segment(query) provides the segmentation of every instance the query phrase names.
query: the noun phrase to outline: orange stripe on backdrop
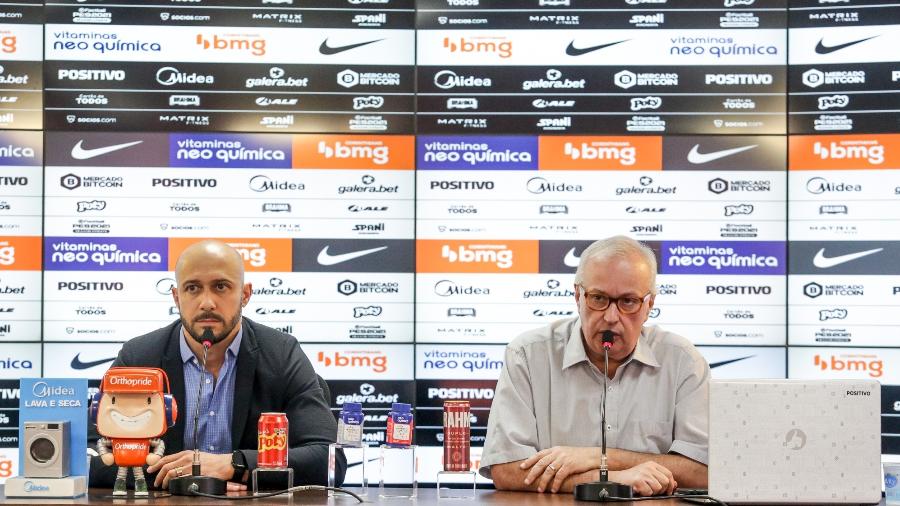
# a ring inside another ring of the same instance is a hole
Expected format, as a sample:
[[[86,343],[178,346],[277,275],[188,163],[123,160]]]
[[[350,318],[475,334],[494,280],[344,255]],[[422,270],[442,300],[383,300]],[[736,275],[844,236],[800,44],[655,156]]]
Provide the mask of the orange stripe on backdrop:
[[[42,267],[42,238],[31,236],[5,236],[0,238],[0,271],[6,270],[27,271],[40,271]]]
[[[415,145],[414,136],[404,135],[383,136],[371,135],[294,135],[293,143],[292,168],[323,169],[412,170],[414,166]]]
[[[421,273],[538,273],[538,260],[539,242],[526,240],[470,240],[417,240],[416,245],[416,272]]]
[[[612,136],[540,136],[539,141],[539,170],[662,170],[662,136],[650,136],[618,137]]]
[[[856,134],[848,135],[789,136],[789,170],[848,170],[871,169],[900,169],[900,134]]]
[[[214,238],[235,248],[243,256],[245,272],[292,272],[292,241],[288,239],[240,239]],[[202,238],[169,238],[169,270],[174,270],[178,257],[188,246],[204,239]]]

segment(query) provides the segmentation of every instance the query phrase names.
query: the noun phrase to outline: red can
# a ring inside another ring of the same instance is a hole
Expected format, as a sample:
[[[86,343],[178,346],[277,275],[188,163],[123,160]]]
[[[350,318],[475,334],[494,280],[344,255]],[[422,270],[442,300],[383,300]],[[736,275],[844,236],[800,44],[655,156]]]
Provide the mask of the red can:
[[[285,413],[262,413],[258,422],[258,451],[257,464],[259,468],[269,468],[282,469],[288,467],[288,420]]]
[[[443,445],[443,465],[444,471],[470,471],[470,401],[456,401],[450,400],[444,402],[443,423],[444,440]]]

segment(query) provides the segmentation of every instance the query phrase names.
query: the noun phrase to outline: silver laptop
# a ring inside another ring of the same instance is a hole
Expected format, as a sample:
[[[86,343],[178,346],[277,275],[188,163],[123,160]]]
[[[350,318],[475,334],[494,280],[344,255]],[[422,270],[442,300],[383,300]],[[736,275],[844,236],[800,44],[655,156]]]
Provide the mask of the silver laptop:
[[[878,503],[881,498],[881,425],[880,384],[873,380],[713,380],[710,385],[709,438],[709,495],[728,503],[785,504],[812,503]]]

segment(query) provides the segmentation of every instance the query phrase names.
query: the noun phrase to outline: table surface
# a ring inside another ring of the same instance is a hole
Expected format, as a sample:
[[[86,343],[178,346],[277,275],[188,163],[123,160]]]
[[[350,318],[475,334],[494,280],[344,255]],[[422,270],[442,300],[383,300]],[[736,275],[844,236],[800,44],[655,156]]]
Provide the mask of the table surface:
[[[518,505],[522,504],[548,506],[569,505],[576,504],[585,506],[592,503],[575,501],[571,494],[541,494],[526,492],[507,492],[490,489],[477,489],[474,500],[438,500],[436,488],[419,487],[417,500],[389,498],[379,498],[379,491],[377,487],[369,487],[367,496],[362,496],[366,503],[388,504],[393,506],[422,505],[461,506],[474,503],[479,504]],[[236,504],[232,501],[223,502],[208,498],[173,496],[161,491],[151,492],[149,498],[136,499],[130,495],[126,498],[113,497],[110,489],[90,489],[88,495],[73,499],[40,499],[6,498],[1,484],[0,487],[0,504],[21,505],[39,504],[47,505],[98,504],[114,504],[118,505],[133,504],[147,505],[151,503],[163,505]],[[238,502],[237,504],[284,504],[351,506],[359,504],[352,496],[341,494],[329,498],[324,491],[295,492],[292,499],[285,495],[262,499]],[[615,504],[638,506],[667,506],[690,505],[698,503],[677,499],[660,499],[647,501],[616,502]],[[387,489],[387,491],[398,494],[409,493],[410,489]],[[229,493],[232,496],[246,495],[250,492]],[[350,487],[349,490],[359,493],[361,489]],[[881,499],[880,505],[885,506],[885,500]]]
[[[296,492],[292,501],[285,495],[245,502],[219,501],[207,498],[172,496],[163,492],[151,492],[149,498],[136,499],[131,496],[127,498],[113,497],[110,489],[90,489],[88,495],[73,499],[40,499],[6,498],[0,485],[0,503],[15,505],[35,504],[52,505],[93,504],[127,504],[192,505],[216,503],[223,504],[297,504],[351,506],[359,503],[348,494],[329,497],[323,491]],[[437,489],[420,487],[415,502],[403,499],[381,499],[378,495],[379,491],[377,487],[371,487],[363,498],[368,503],[378,503],[399,506],[406,504],[451,506],[462,506],[468,504],[505,504],[514,505],[529,504],[549,506],[579,504],[585,505],[590,503],[576,502],[571,494],[541,494],[525,492],[506,492],[487,489],[477,489],[474,501],[454,500],[437,500]],[[630,505],[649,505],[670,506],[696,504],[676,499],[663,499],[651,501],[623,502],[615,504]],[[397,493],[408,493],[410,489],[387,489]],[[358,493],[359,489],[350,487],[350,490]],[[228,495],[245,495],[248,493],[234,493]]]

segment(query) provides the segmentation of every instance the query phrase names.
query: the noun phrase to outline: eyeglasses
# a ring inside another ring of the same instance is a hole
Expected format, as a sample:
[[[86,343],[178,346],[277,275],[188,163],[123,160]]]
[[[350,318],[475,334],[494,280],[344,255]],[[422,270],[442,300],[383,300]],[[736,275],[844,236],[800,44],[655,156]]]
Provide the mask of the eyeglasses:
[[[582,290],[586,304],[590,309],[598,311],[603,311],[609,308],[610,304],[615,303],[619,311],[624,314],[633,314],[639,311],[643,305],[651,296],[653,292],[648,292],[644,297],[625,297],[613,298],[601,292],[587,292],[583,285],[579,285]]]

